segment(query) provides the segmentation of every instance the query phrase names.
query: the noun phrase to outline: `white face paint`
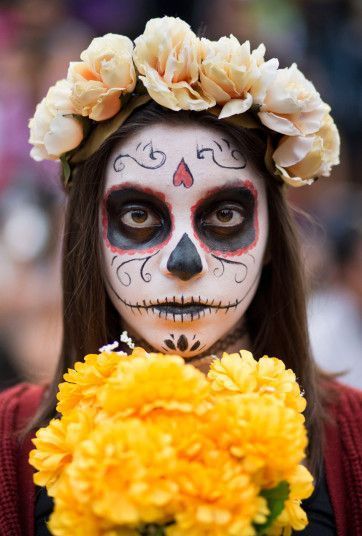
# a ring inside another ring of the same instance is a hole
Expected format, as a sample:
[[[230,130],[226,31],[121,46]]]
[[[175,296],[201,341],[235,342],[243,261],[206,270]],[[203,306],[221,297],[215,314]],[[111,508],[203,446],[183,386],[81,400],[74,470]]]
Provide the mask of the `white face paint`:
[[[254,296],[260,278],[268,234],[268,220],[266,194],[262,179],[226,136],[210,128],[198,126],[172,126],[159,125],[145,128],[119,145],[111,156],[107,167],[105,191],[101,209],[102,246],[106,286],[111,300],[131,333],[146,340],[153,348],[165,352],[175,352],[185,357],[192,357],[205,351],[237,325]]]

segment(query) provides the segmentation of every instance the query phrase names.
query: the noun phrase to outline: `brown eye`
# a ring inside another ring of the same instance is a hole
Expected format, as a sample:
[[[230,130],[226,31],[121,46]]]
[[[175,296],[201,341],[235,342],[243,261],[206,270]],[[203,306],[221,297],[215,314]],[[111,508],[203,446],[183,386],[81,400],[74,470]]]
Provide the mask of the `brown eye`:
[[[233,215],[233,211],[229,209],[221,209],[216,212],[216,216],[218,220],[222,223],[227,223],[231,221],[232,221]]]
[[[204,221],[204,225],[216,227],[236,227],[241,225],[245,219],[242,211],[241,207],[234,207],[230,206],[220,208],[208,214]]]
[[[130,215],[132,220],[136,223],[141,224],[146,222],[147,220],[147,212],[143,210],[133,210]]]
[[[159,226],[161,224],[160,219],[152,210],[144,208],[139,207],[135,207],[123,211],[120,218],[123,225],[136,229],[141,229]]]

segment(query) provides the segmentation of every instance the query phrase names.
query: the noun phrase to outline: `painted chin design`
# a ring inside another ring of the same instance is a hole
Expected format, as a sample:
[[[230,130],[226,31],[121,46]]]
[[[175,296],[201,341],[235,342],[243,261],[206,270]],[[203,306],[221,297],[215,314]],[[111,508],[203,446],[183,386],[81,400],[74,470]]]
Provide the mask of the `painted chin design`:
[[[169,319],[175,321],[190,321],[197,320],[204,317],[208,314],[222,312],[226,313],[232,309],[236,309],[242,300],[237,300],[233,302],[224,303],[220,300],[210,299],[202,299],[200,296],[187,298],[183,296],[179,298],[173,297],[161,299],[154,301],[131,303],[121,298],[122,303],[129,308],[142,314],[142,312],[156,314],[160,318]]]

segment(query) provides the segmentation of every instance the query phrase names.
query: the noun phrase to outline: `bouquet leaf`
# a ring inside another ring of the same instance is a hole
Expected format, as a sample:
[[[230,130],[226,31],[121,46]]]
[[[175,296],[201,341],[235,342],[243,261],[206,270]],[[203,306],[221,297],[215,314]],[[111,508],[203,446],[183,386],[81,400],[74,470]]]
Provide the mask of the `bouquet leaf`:
[[[62,167],[64,184],[66,187],[70,179],[71,173],[71,169],[67,158],[67,154],[63,154],[60,158],[61,163]]]
[[[281,513],[283,510],[285,502],[289,495],[290,491],[290,487],[287,481],[282,481],[275,487],[270,489],[266,489],[262,490],[260,494],[266,499],[270,514],[267,521],[264,524],[255,526],[259,534],[261,535],[265,534],[265,532],[273,523]]]
[[[156,524],[150,524],[144,525],[138,529],[139,535],[142,536],[165,536],[166,532],[165,531],[166,526],[167,526],[173,523],[168,523],[167,525],[163,526]]]

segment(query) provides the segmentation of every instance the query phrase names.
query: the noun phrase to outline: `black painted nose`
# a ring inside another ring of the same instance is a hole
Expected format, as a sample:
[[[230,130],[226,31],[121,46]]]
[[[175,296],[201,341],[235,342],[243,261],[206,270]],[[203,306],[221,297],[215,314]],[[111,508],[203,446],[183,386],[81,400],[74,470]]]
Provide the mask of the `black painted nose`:
[[[167,264],[168,271],[184,281],[191,279],[191,278],[202,271],[202,262],[199,253],[187,234],[185,233],[182,237],[169,257]]]

